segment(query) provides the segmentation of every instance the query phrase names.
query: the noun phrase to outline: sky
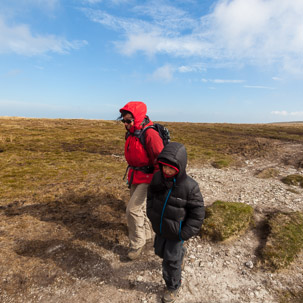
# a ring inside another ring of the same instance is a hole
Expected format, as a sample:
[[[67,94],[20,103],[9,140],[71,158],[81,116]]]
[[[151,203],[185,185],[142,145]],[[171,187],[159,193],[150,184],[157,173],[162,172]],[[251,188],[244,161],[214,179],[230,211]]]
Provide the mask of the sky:
[[[142,101],[147,104],[149,118],[154,121],[225,123],[263,123],[293,121],[303,121],[303,0],[147,0],[0,0],[0,116],[13,116],[43,118],[75,118],[115,120],[119,115],[119,111],[128,101]]]

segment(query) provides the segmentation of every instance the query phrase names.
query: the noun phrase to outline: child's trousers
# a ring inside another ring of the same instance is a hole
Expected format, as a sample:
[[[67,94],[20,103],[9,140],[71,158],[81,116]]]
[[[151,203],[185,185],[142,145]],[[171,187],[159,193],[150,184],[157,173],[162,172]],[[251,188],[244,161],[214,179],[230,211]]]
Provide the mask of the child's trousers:
[[[162,265],[162,269],[163,277],[165,281],[167,288],[171,290],[177,290],[181,285],[181,266],[183,258],[185,253],[185,249],[183,246],[183,241],[174,241],[166,239],[158,235],[156,235],[154,243],[155,254],[159,256],[159,257],[163,259]]]

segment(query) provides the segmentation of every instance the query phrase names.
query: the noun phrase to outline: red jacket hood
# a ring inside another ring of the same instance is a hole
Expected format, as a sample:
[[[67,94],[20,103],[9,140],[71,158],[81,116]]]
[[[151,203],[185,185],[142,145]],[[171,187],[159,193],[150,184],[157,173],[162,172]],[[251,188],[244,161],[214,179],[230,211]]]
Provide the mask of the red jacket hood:
[[[136,129],[141,129],[142,127],[142,125],[141,124],[146,116],[147,112],[147,107],[145,103],[138,101],[130,101],[132,102],[128,102],[124,107],[120,109],[120,113],[123,109],[124,110],[131,112],[134,118],[134,125]]]

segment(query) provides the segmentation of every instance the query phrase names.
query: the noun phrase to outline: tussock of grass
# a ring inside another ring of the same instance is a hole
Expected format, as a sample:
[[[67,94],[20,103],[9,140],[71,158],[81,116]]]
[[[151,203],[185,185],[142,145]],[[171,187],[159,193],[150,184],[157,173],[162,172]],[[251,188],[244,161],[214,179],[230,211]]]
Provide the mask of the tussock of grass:
[[[212,205],[206,208],[206,219],[205,219],[201,229],[201,236],[209,238],[215,241],[224,241],[232,237],[238,236],[246,231],[252,222],[253,218],[253,208],[250,206],[242,203],[234,202],[215,201]]]
[[[224,168],[229,167],[231,162],[232,162],[231,159],[230,159],[224,158],[226,159],[220,159],[216,160],[211,163],[213,167],[220,169]]]
[[[291,174],[293,175],[289,175],[281,179],[282,182],[288,185],[301,186],[303,189],[303,176],[298,174]]]
[[[280,297],[279,302],[280,303],[302,303],[303,301],[303,290],[299,291],[295,291],[289,290],[288,291],[284,291]]]
[[[273,270],[281,269],[286,267],[294,260],[296,256],[303,248],[303,214],[299,212],[294,212],[292,213],[277,213],[273,215],[268,222],[270,231],[266,244],[262,251],[262,255],[265,266]]]
[[[279,175],[279,171],[277,169],[273,168],[267,168],[261,171],[256,174],[256,177],[263,179],[267,179],[277,177]]]

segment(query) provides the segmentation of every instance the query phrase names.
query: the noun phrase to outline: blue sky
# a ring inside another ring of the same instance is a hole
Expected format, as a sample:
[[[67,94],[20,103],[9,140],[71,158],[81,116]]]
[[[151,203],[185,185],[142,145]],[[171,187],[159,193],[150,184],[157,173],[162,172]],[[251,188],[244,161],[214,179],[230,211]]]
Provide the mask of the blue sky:
[[[148,0],[0,0],[0,116],[11,116],[56,118],[117,119],[119,107],[132,100],[146,102],[150,119],[162,121],[253,123],[262,123],[284,121],[303,121],[303,0],[225,0],[220,1],[200,0]]]

